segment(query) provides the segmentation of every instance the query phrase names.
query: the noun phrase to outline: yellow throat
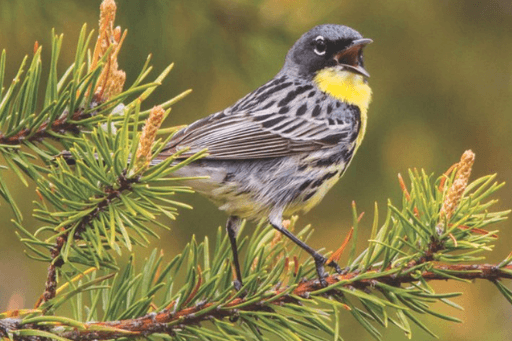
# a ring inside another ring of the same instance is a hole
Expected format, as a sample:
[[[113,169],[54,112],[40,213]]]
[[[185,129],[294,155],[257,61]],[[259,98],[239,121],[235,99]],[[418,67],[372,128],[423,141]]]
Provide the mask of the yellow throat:
[[[359,107],[361,114],[361,128],[356,141],[356,149],[358,148],[365,134],[367,121],[367,112],[371,99],[372,91],[368,84],[364,81],[364,77],[349,71],[339,69],[335,67],[320,70],[315,76],[314,81],[320,90],[341,101]]]

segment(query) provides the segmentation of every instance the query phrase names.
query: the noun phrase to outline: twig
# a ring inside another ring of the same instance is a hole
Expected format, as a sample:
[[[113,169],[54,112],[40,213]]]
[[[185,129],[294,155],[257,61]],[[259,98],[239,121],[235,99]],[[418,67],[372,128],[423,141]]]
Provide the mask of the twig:
[[[120,197],[123,191],[131,189],[132,184],[138,182],[138,177],[132,178],[127,178],[125,174],[118,176],[118,181],[119,187],[115,189],[113,188],[106,188],[105,193],[106,197],[96,205],[96,209],[89,214],[83,217],[75,230],[74,237],[75,240],[81,238],[81,234],[86,230],[92,220],[96,218],[113,200]],[[48,268],[47,280],[45,284],[45,291],[39,299],[35,306],[38,307],[43,303],[55,297],[57,284],[56,275],[56,270],[63,265],[63,259],[60,257],[62,249],[69,236],[69,234],[72,229],[68,227],[67,231],[62,235],[58,237],[55,245],[51,251],[51,255],[52,261]]]
[[[176,312],[171,312],[169,308],[155,314],[154,312],[138,318],[117,321],[85,323],[85,329],[62,332],[59,336],[78,341],[95,340],[105,340],[129,336],[146,336],[156,333],[163,333],[171,335],[177,330],[189,325],[196,325],[211,319],[219,319],[236,316],[241,311],[267,311],[272,310],[271,305],[280,305],[285,303],[300,304],[295,297],[308,298],[315,291],[323,288],[317,279],[300,283],[293,291],[291,295],[284,295],[276,299],[273,298],[288,289],[284,288],[274,291],[272,295],[244,307],[238,308],[235,307],[247,301],[245,298],[237,298],[224,305],[220,302],[210,302],[186,308]],[[438,271],[452,271],[455,277],[468,280],[483,279],[494,282],[503,279],[512,279],[512,264],[501,268],[495,265],[489,264],[472,265],[464,264],[449,265],[439,264],[433,266],[432,271],[424,271],[420,276],[429,281],[448,279]],[[418,281],[418,275],[404,271],[405,274],[384,274],[379,277],[351,281],[345,286],[358,290],[370,290],[375,287],[376,282],[394,286]],[[356,278],[360,273],[356,271],[342,275],[334,274],[324,279],[330,285]],[[201,312],[213,306],[217,306],[202,315]],[[14,321],[10,321],[11,328],[19,325]],[[329,294],[339,294],[335,287]],[[0,328],[0,336],[4,336],[4,331]],[[15,340],[24,340],[19,337]]]
[[[157,131],[165,115],[165,111],[160,106],[156,106],[151,111],[141,136],[139,147],[136,154],[140,169],[148,166],[151,153],[151,148],[155,139]],[[123,191],[131,189],[131,185],[139,180],[139,175],[129,175],[123,174],[119,176],[117,181],[119,186],[117,189],[111,188],[106,188],[105,193],[106,197],[97,204],[94,211],[82,218],[75,231],[74,236],[75,239],[80,239],[81,235],[86,229],[94,218],[110,204],[112,200],[119,198]],[[45,302],[55,297],[57,284],[56,277],[56,270],[63,265],[63,259],[59,256],[72,228],[68,226],[66,232],[62,235],[58,237],[55,245],[51,251],[51,263],[48,269],[47,279],[45,285],[45,291],[36,304],[36,307]]]
[[[59,133],[62,134],[68,132],[75,134],[80,133],[80,125],[76,123],[71,123],[70,120],[74,121],[78,121],[86,119],[94,115],[96,113],[85,113],[83,108],[73,114],[69,121],[67,111],[50,124],[49,122],[44,123],[39,127],[35,133],[30,129],[24,129],[12,136],[7,137],[0,132],[0,144],[7,145],[19,145],[26,141],[35,142],[43,140],[45,138],[50,138],[55,139],[51,132]],[[98,104],[97,102],[93,106]]]

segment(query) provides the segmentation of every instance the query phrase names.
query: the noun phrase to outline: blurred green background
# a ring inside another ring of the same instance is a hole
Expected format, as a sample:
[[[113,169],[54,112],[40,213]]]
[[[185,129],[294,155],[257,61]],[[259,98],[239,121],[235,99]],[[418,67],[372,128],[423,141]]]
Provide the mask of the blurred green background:
[[[361,225],[367,229],[361,233],[360,249],[369,233],[373,202],[384,208],[388,197],[397,203],[402,196],[396,180],[399,172],[405,175],[411,166],[440,174],[457,161],[464,150],[471,149],[477,154],[472,178],[497,172],[499,180],[512,183],[512,2],[508,0],[464,1],[372,1],[368,0],[334,1],[305,0],[253,1],[204,0],[170,1],[118,0],[117,24],[130,31],[120,56],[120,67],[128,73],[128,84],[135,79],[148,54],[152,53],[155,70],[159,72],[170,62],[177,64],[166,81],[146,103],[146,108],[162,102],[188,88],[195,90],[190,96],[175,106],[165,125],[186,124],[224,108],[271,78],[280,70],[287,51],[301,34],[317,24],[326,23],[346,24],[375,41],[366,50],[365,57],[374,97],[370,110],[366,139],[343,179],[314,210],[299,218],[299,227],[312,222],[316,231],[310,243],[317,248],[336,249],[351,226],[350,202],[355,199],[360,211],[368,212]],[[50,30],[65,34],[60,63],[61,70],[71,64],[80,27],[86,21],[91,29],[97,26],[99,0],[78,1],[0,0],[0,49],[7,49],[8,79],[13,77],[23,56],[31,53],[36,40],[45,47],[44,61],[49,62]],[[427,317],[422,318],[441,339],[462,340],[512,340],[510,325],[512,308],[490,283],[477,282],[473,285],[451,282],[433,284],[439,290],[463,291],[466,295],[454,300],[466,308],[464,312],[438,305],[439,312],[455,315],[464,320],[464,324],[456,324]],[[3,201],[0,206],[0,309],[31,307],[43,290],[47,265],[34,262],[25,257],[10,222],[12,214]],[[178,221],[170,222],[172,231],[159,231],[162,239],[154,240],[153,247],[165,248],[168,259],[180,250],[193,234],[213,236],[217,226],[224,225],[226,216],[205,199],[195,195],[183,195],[180,199],[193,205],[194,211],[182,211]],[[30,219],[31,201],[35,199],[33,188],[26,188],[12,175],[10,186],[19,201],[23,203],[26,226],[37,223]],[[512,249],[512,236],[510,222],[499,225],[503,231],[488,262],[500,262]],[[370,336],[346,313],[342,322],[342,336],[347,340],[371,340]],[[499,192],[500,209],[512,208],[512,191],[509,185]],[[384,331],[385,340],[405,339],[400,331],[392,327]],[[416,327],[413,339],[432,340]],[[147,250],[137,250],[142,256]]]

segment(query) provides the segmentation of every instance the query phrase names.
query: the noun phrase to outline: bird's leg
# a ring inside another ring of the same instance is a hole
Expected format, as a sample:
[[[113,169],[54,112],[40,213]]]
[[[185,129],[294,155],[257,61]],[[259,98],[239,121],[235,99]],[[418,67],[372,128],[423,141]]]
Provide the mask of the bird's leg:
[[[239,291],[243,285],[241,272],[238,257],[238,252],[236,243],[236,239],[238,231],[242,221],[239,217],[235,216],[230,216],[227,222],[226,229],[230,240],[232,251],[235,269],[237,278],[232,282],[236,290]]]
[[[327,283],[324,278],[328,276],[324,268],[324,263],[326,262],[326,258],[324,257],[315,250],[302,241],[287,229],[283,227],[282,222],[282,218],[281,214],[269,217],[269,221],[272,226],[294,242],[296,244],[311,255],[314,258],[316,270],[320,281],[323,286],[327,286]]]

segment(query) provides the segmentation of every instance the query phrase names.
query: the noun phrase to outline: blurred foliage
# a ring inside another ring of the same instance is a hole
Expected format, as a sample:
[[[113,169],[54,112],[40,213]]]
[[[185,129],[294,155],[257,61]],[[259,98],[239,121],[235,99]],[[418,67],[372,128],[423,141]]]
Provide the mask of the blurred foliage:
[[[360,209],[370,211],[374,199],[383,203],[388,193],[396,193],[396,174],[410,167],[421,167],[439,173],[464,150],[471,148],[476,154],[475,177],[497,171],[499,180],[511,183],[512,109],[512,2],[504,0],[446,2],[436,1],[326,1],[302,0],[254,1],[200,0],[178,1],[136,1],[118,0],[117,24],[130,29],[119,62],[128,75],[127,84],[132,84],[148,54],[152,53],[155,70],[162,70],[172,61],[176,62],[175,70],[147,105],[158,103],[188,88],[195,90],[191,96],[175,106],[165,125],[185,124],[224,108],[269,79],[281,68],[287,50],[300,35],[316,24],[329,22],[349,25],[375,41],[366,50],[366,62],[374,97],[370,110],[366,139],[343,179],[312,212],[299,221],[313,222],[317,230],[310,244],[331,250],[337,247],[351,224],[350,201],[356,200]],[[36,40],[43,46],[42,61],[50,61],[50,27],[65,33],[61,55],[60,74],[74,58],[74,47],[83,21],[96,28],[99,0],[77,1],[0,0],[0,47],[8,50],[6,79],[12,79],[24,54],[31,54]],[[466,307],[466,312],[457,316],[466,320],[464,325],[440,324],[432,329],[443,339],[449,335],[454,340],[511,339],[512,334],[507,324],[511,309],[490,284],[480,283],[462,288],[468,293],[455,301]],[[42,289],[46,270],[28,260],[17,247],[9,247],[18,243],[10,222],[12,215],[7,205],[1,205],[2,230],[0,268],[0,309],[23,307],[35,301]],[[210,235],[225,221],[225,215],[204,199],[194,196],[185,198],[197,208],[193,211],[185,212],[155,246],[167,248],[171,256],[180,250],[191,234]],[[32,190],[27,190],[13,173],[11,188],[17,198],[28,202],[36,198]],[[343,334],[349,340],[361,335],[370,338],[348,319],[341,327],[353,335]],[[495,255],[508,253],[512,235],[501,234]],[[500,208],[512,208],[512,193],[508,185],[502,192]],[[369,237],[371,222],[362,220],[360,242]],[[27,205],[23,213],[29,226],[31,205]],[[386,329],[384,336],[392,338],[396,332]],[[28,282],[24,274],[28,268],[33,274]]]

